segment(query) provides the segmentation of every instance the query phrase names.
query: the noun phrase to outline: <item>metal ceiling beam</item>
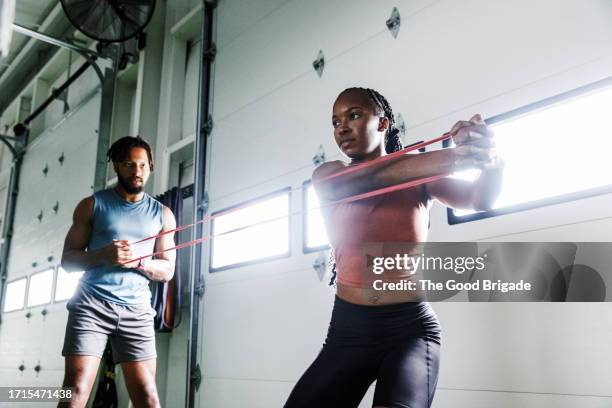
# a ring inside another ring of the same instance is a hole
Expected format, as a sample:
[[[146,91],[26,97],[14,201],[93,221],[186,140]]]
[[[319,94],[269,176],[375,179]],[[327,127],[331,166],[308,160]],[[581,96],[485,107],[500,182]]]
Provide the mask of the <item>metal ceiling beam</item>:
[[[98,53],[90,49],[74,44],[65,41],[48,35],[18,24],[13,23],[13,29],[14,31],[32,38],[40,40],[50,44],[64,48],[66,48],[79,53],[97,57],[102,58],[106,58],[105,56]]]

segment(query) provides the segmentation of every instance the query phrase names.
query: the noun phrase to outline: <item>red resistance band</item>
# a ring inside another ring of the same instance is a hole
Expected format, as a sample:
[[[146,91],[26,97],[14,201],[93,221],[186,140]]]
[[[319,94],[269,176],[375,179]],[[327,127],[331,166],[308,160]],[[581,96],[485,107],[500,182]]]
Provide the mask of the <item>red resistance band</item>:
[[[444,174],[436,175],[413,180],[395,185],[386,187],[376,190],[344,198],[343,199],[331,202],[319,207],[323,208],[351,202],[392,192],[400,190],[414,187],[437,180],[451,174],[445,172]],[[411,146],[405,149],[382,156],[373,160],[350,167],[326,177],[322,178],[318,182],[326,181],[364,168],[368,166],[373,165],[398,157],[407,153],[450,138],[451,133],[446,133],[441,136]],[[158,238],[165,235],[187,229],[220,216],[235,212],[252,204],[247,202],[246,204],[223,211],[211,216],[205,216],[203,219],[191,224],[181,226],[132,243],[135,244]],[[152,257],[168,251],[175,250],[194,245],[209,240],[213,236],[207,236],[183,243],[167,249],[133,259],[125,262],[125,264]],[[286,215],[272,219],[268,219],[259,223],[249,225],[248,227],[241,227],[216,235],[220,236],[258,225],[287,217]],[[294,189],[297,190],[304,187]]]

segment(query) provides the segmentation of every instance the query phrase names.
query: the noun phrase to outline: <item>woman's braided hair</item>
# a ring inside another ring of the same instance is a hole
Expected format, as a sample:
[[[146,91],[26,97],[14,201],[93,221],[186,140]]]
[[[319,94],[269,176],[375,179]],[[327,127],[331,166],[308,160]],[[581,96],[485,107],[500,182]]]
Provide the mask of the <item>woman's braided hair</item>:
[[[395,116],[389,103],[386,98],[377,91],[370,88],[353,87],[345,89],[341,94],[350,91],[355,91],[366,92],[374,104],[377,114],[381,113],[389,120],[389,125],[385,137],[385,150],[387,154],[399,151],[404,148],[403,144],[400,138],[400,131],[396,126]],[[332,275],[329,284],[330,286],[335,285],[337,273],[333,247],[330,252],[329,265]]]

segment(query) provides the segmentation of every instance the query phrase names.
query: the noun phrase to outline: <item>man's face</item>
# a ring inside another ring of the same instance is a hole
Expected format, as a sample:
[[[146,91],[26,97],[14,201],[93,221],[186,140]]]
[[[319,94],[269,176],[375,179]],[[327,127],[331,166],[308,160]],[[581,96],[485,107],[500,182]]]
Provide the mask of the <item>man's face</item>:
[[[128,194],[137,194],[142,192],[147,181],[150,175],[150,164],[146,150],[143,148],[135,147],[131,149],[129,154],[124,161],[114,163],[114,168],[117,174],[118,180],[119,183]]]

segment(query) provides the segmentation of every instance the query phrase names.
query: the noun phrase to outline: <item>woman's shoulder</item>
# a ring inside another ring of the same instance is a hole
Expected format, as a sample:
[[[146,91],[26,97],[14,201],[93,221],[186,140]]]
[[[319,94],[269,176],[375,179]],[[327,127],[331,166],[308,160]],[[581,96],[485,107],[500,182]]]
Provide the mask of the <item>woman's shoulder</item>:
[[[320,165],[313,171],[312,180],[314,181],[318,181],[331,175],[349,166],[345,162],[338,160],[333,161],[325,162]]]

